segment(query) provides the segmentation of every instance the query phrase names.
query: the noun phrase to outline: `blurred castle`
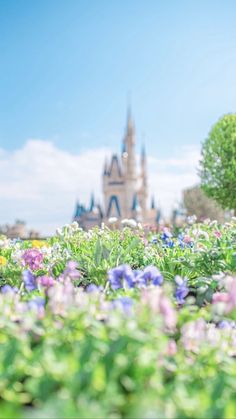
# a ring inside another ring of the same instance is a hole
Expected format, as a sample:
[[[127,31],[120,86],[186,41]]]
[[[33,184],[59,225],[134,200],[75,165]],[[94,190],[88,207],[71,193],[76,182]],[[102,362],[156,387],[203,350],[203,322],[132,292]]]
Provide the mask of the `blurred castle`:
[[[106,160],[102,177],[104,206],[95,203],[94,197],[92,194],[90,205],[87,210],[83,204],[77,203],[74,218],[82,228],[87,229],[91,228],[102,223],[106,224],[112,221],[116,222],[118,226],[123,219],[132,219],[145,224],[156,225],[159,221],[160,213],[155,206],[154,198],[152,198],[150,206],[147,205],[148,194],[147,177],[147,165],[145,149],[142,149],[140,166],[140,173],[137,172],[135,146],[135,131],[130,111],[129,109],[127,119],[127,126],[125,136],[123,140],[121,157],[114,153],[109,164]]]

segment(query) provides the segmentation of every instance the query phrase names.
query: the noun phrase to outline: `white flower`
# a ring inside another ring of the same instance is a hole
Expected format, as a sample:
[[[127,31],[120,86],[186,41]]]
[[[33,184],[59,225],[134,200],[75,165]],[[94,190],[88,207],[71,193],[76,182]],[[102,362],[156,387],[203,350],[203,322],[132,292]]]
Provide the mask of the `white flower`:
[[[208,233],[203,230],[194,229],[192,232],[193,235],[197,238],[203,238],[207,240],[209,240],[209,236]]]
[[[8,237],[2,236],[1,235],[0,242],[0,248],[6,248],[10,246],[10,240],[8,239],[6,238]]]
[[[187,223],[191,225],[195,223],[197,221],[197,217],[198,216],[195,215],[187,217]]]
[[[13,252],[11,258],[12,256],[12,260],[16,263],[19,263],[21,261],[23,252],[22,250],[16,248],[15,252],[14,250]]]
[[[108,223],[111,224],[113,224],[117,222],[119,220],[115,217],[111,217],[108,219]]]
[[[121,222],[123,226],[127,226],[128,227],[133,228],[137,227],[137,222],[133,219],[123,219]]]
[[[71,226],[70,226],[73,231],[75,231],[79,230],[79,225],[77,221],[73,221],[75,222],[72,222]]]
[[[199,237],[203,237],[204,239],[209,240],[209,236],[208,233],[202,230],[200,230],[199,233],[198,237],[199,235]]]

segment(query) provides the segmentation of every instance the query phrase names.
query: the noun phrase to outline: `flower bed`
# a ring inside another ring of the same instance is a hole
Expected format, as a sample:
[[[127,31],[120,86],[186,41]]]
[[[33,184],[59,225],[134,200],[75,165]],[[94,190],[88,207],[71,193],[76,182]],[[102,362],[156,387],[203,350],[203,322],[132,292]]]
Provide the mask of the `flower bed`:
[[[156,235],[138,226],[126,227],[121,231],[112,231],[106,228],[83,232],[75,223],[58,231],[56,236],[47,241],[10,241],[2,236],[0,240],[0,418],[18,418],[46,417],[69,418],[74,417],[91,418],[158,418],[195,418],[236,417],[235,395],[236,391],[236,277],[236,221],[226,224],[209,223],[188,225],[183,231],[174,233],[166,229]]]

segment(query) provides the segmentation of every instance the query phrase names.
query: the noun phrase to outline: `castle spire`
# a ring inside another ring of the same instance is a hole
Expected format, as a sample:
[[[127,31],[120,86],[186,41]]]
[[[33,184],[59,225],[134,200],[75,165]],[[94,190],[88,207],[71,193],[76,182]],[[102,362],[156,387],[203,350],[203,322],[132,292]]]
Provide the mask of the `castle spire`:
[[[141,158],[143,162],[145,160],[146,162],[146,152],[145,145],[143,142],[141,153]]]
[[[92,192],[90,202],[90,211],[93,211],[95,203],[94,195]]]
[[[103,174],[105,177],[108,173],[108,161],[106,156],[104,164]]]
[[[155,209],[156,207],[155,203],[155,199],[153,195],[152,197],[151,202],[151,209]]]
[[[143,143],[141,153],[141,175],[143,187],[146,187],[147,185],[147,164],[146,153],[145,146]]]
[[[128,105],[127,114],[127,135],[130,135],[132,138],[134,135],[134,125],[132,117],[131,107],[132,106]]]
[[[128,179],[135,179],[136,175],[135,151],[135,133],[134,124],[131,115],[131,110],[129,105],[127,112],[127,122],[126,131],[123,143],[123,150],[125,150],[125,161],[124,163],[125,167],[125,171]],[[123,155],[124,157],[124,152]]]

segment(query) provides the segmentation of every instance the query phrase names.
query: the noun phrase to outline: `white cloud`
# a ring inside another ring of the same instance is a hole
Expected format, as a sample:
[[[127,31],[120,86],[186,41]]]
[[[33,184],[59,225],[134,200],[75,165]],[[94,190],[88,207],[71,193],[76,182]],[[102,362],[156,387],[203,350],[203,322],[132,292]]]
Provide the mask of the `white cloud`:
[[[179,150],[173,150],[173,156],[165,159],[159,159],[152,157],[149,158],[149,187],[151,193],[153,191],[157,201],[161,207],[165,214],[171,211],[176,202],[181,202],[182,190],[199,182],[199,178],[197,174],[197,170],[200,157],[200,149],[192,146],[181,147]]]
[[[101,174],[105,156],[112,152],[109,148],[99,148],[86,151],[78,155],[59,149],[49,141],[31,139],[27,141],[21,149],[9,152],[0,149],[0,195],[1,199],[0,212],[0,224],[7,222],[13,222],[17,218],[26,220],[29,226],[40,230],[42,234],[53,233],[56,227],[71,221],[77,198],[86,203],[89,199],[92,190],[96,195],[101,200]],[[157,159],[152,157],[148,158],[149,168],[149,181],[150,191],[154,192],[157,199],[164,211],[169,211],[176,200],[180,199],[182,189],[197,182],[196,168],[199,157],[198,149],[188,147],[181,150],[168,159]]]

